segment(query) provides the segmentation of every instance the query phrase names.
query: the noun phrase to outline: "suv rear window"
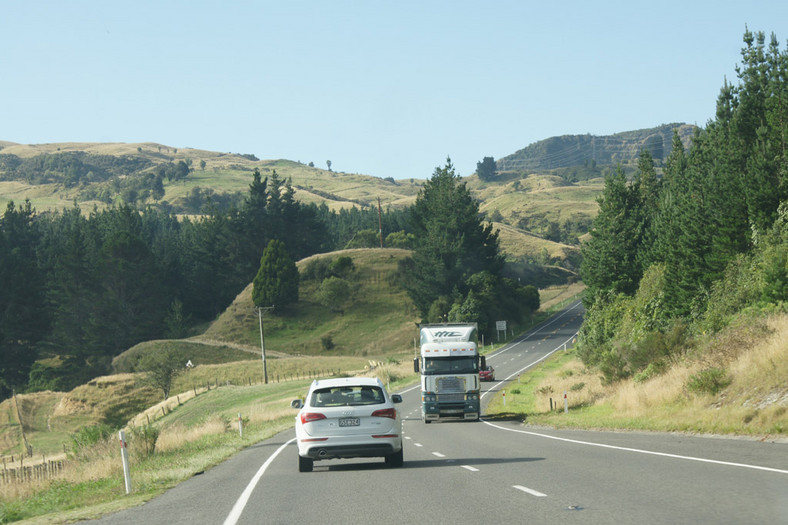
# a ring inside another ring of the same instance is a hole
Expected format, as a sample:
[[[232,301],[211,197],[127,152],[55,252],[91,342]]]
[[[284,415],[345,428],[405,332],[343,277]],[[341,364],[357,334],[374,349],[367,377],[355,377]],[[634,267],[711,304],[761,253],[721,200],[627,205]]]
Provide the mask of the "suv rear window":
[[[378,387],[372,386],[344,386],[314,390],[310,400],[310,407],[358,406],[380,404],[385,403],[385,397],[382,390]]]

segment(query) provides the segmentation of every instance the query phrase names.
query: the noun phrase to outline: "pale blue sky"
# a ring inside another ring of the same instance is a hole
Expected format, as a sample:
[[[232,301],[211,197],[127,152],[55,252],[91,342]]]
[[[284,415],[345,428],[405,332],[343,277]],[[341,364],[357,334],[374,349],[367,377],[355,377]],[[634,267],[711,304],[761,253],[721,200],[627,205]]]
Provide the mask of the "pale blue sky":
[[[484,156],[500,158],[541,139],[563,134],[607,134],[680,121],[704,125],[713,117],[716,99],[725,77],[734,82],[745,28],[776,34],[783,50],[788,40],[788,1],[707,1],[380,1],[34,1],[0,2],[0,140],[24,143],[71,142],[156,142],[176,147],[254,154],[263,159],[286,158],[325,167],[329,159],[334,170],[397,178],[427,178],[450,155],[459,174],[470,175]]]

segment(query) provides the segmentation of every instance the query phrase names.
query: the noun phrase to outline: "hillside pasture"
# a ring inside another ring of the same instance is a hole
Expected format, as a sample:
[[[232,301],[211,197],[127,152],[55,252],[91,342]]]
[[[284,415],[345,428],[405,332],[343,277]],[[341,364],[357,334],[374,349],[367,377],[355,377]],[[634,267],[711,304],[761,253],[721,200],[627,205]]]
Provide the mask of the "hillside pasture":
[[[352,258],[357,270],[349,278],[354,287],[353,297],[342,307],[334,310],[320,303],[318,298],[319,282],[302,280],[300,284],[298,308],[287,311],[266,313],[264,320],[265,349],[288,355],[341,355],[373,358],[412,351],[418,315],[406,293],[390,283],[397,268],[397,261],[409,255],[409,250],[393,249],[352,249],[318,255],[299,261],[298,266],[302,273],[311,260],[317,258],[347,256]],[[260,345],[259,321],[251,298],[252,288],[251,283],[204,333],[205,338],[220,341],[234,341],[247,346]],[[331,350],[324,347],[325,338],[330,338],[333,344]]]

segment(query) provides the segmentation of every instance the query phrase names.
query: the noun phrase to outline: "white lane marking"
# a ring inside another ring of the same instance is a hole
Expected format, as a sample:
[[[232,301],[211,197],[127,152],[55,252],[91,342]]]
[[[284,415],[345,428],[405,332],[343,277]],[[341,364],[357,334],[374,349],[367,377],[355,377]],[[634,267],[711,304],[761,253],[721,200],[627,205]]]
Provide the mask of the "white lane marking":
[[[503,427],[484,420],[480,420],[484,423],[492,427],[502,430],[530,435],[571,443],[583,445],[637,453],[706,463],[773,472],[783,474],[788,474],[788,470],[779,469],[770,467],[715,460],[690,456],[686,456],[618,446],[583,441],[547,435],[539,433]]]
[[[480,470],[476,468],[468,465],[462,465],[462,468],[466,469],[472,472],[477,472]]]
[[[407,440],[411,440],[412,438],[409,436],[405,436],[406,441]]]
[[[421,388],[421,384],[416,384],[416,385],[412,387],[405,390],[400,391],[399,394],[404,394],[413,390],[418,389],[416,388]]]
[[[541,325],[534,328],[529,332],[508,343],[506,346],[491,354],[487,355],[487,359],[494,358],[514,348],[520,343],[525,341],[534,334],[557,321],[582,304],[579,300],[578,302],[555,317],[550,319]],[[422,387],[420,383],[401,391],[398,394],[404,394]],[[537,363],[542,360],[539,360],[524,368],[520,372]],[[495,385],[495,387],[499,386],[503,381]],[[544,356],[543,360],[548,356]],[[514,375],[518,373],[517,371]]]
[[[546,497],[547,495],[532,489],[518,485],[513,485],[513,488],[527,493],[537,497]]]
[[[414,446],[418,447],[422,447],[423,445],[420,443],[414,443],[413,442]]]
[[[284,448],[297,439],[292,438],[281,446],[266,460],[249,483],[233,507],[230,513],[224,522],[224,525],[235,525],[240,517],[254,489],[268,467]]]
[[[534,328],[529,332],[508,343],[505,347],[487,356],[487,359],[494,358],[514,348],[519,344],[528,340],[533,335],[554,323],[582,304],[580,300],[572,306],[555,317],[550,319],[541,325]],[[535,346],[531,347],[535,349]]]
[[[481,394],[480,399],[484,398],[488,394],[494,391],[499,387],[514,377],[520,374],[529,368],[537,364],[546,359],[554,353],[563,348],[563,345],[567,343],[575,337],[574,335],[565,341],[566,342],[561,343],[551,351],[540,358],[534,361],[495,384],[492,388],[488,390]]]
[[[446,457],[446,456],[438,452],[432,452],[433,455],[437,457],[442,458]]]

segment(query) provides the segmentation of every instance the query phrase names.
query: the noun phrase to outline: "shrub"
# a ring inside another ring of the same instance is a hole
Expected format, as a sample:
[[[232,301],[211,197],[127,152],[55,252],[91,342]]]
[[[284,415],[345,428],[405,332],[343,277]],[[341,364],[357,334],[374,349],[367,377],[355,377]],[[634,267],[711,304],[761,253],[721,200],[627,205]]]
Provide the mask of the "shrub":
[[[350,284],[347,280],[333,276],[323,280],[317,293],[317,298],[321,304],[328,307],[334,312],[342,312],[345,304],[350,298],[352,294],[352,288]]]
[[[302,275],[304,280],[310,280],[323,281],[329,274],[329,267],[332,260],[328,257],[321,257],[319,258],[313,259],[307,263]]]
[[[322,347],[326,350],[331,350],[335,347],[335,343],[333,341],[332,336],[329,335],[321,337],[321,343]]]
[[[415,235],[401,231],[393,232],[387,235],[383,244],[387,247],[394,248],[412,249],[415,241]]]
[[[663,374],[667,370],[668,366],[666,361],[662,360],[658,360],[651,363],[642,371],[634,375],[633,379],[637,383],[645,382],[655,376]]]
[[[329,269],[330,274],[340,278],[345,278],[349,274],[355,270],[355,265],[351,257],[347,256],[341,256],[330,262]]]
[[[70,436],[71,440],[71,447],[73,455],[78,455],[83,451],[101,441],[107,440],[114,430],[107,424],[100,423],[92,426],[82,427]]]
[[[611,349],[601,354],[598,366],[603,375],[603,384],[611,384],[627,378],[630,374],[627,362],[616,349]]]
[[[133,445],[134,444],[140,443],[140,453],[144,453],[145,456],[151,456],[155,451],[156,442],[160,433],[160,429],[150,424],[146,424],[139,427],[132,427],[130,431]]]
[[[703,394],[707,393],[715,395],[730,385],[732,381],[724,369],[712,367],[701,371],[691,376],[688,383],[687,388],[692,392]]]

